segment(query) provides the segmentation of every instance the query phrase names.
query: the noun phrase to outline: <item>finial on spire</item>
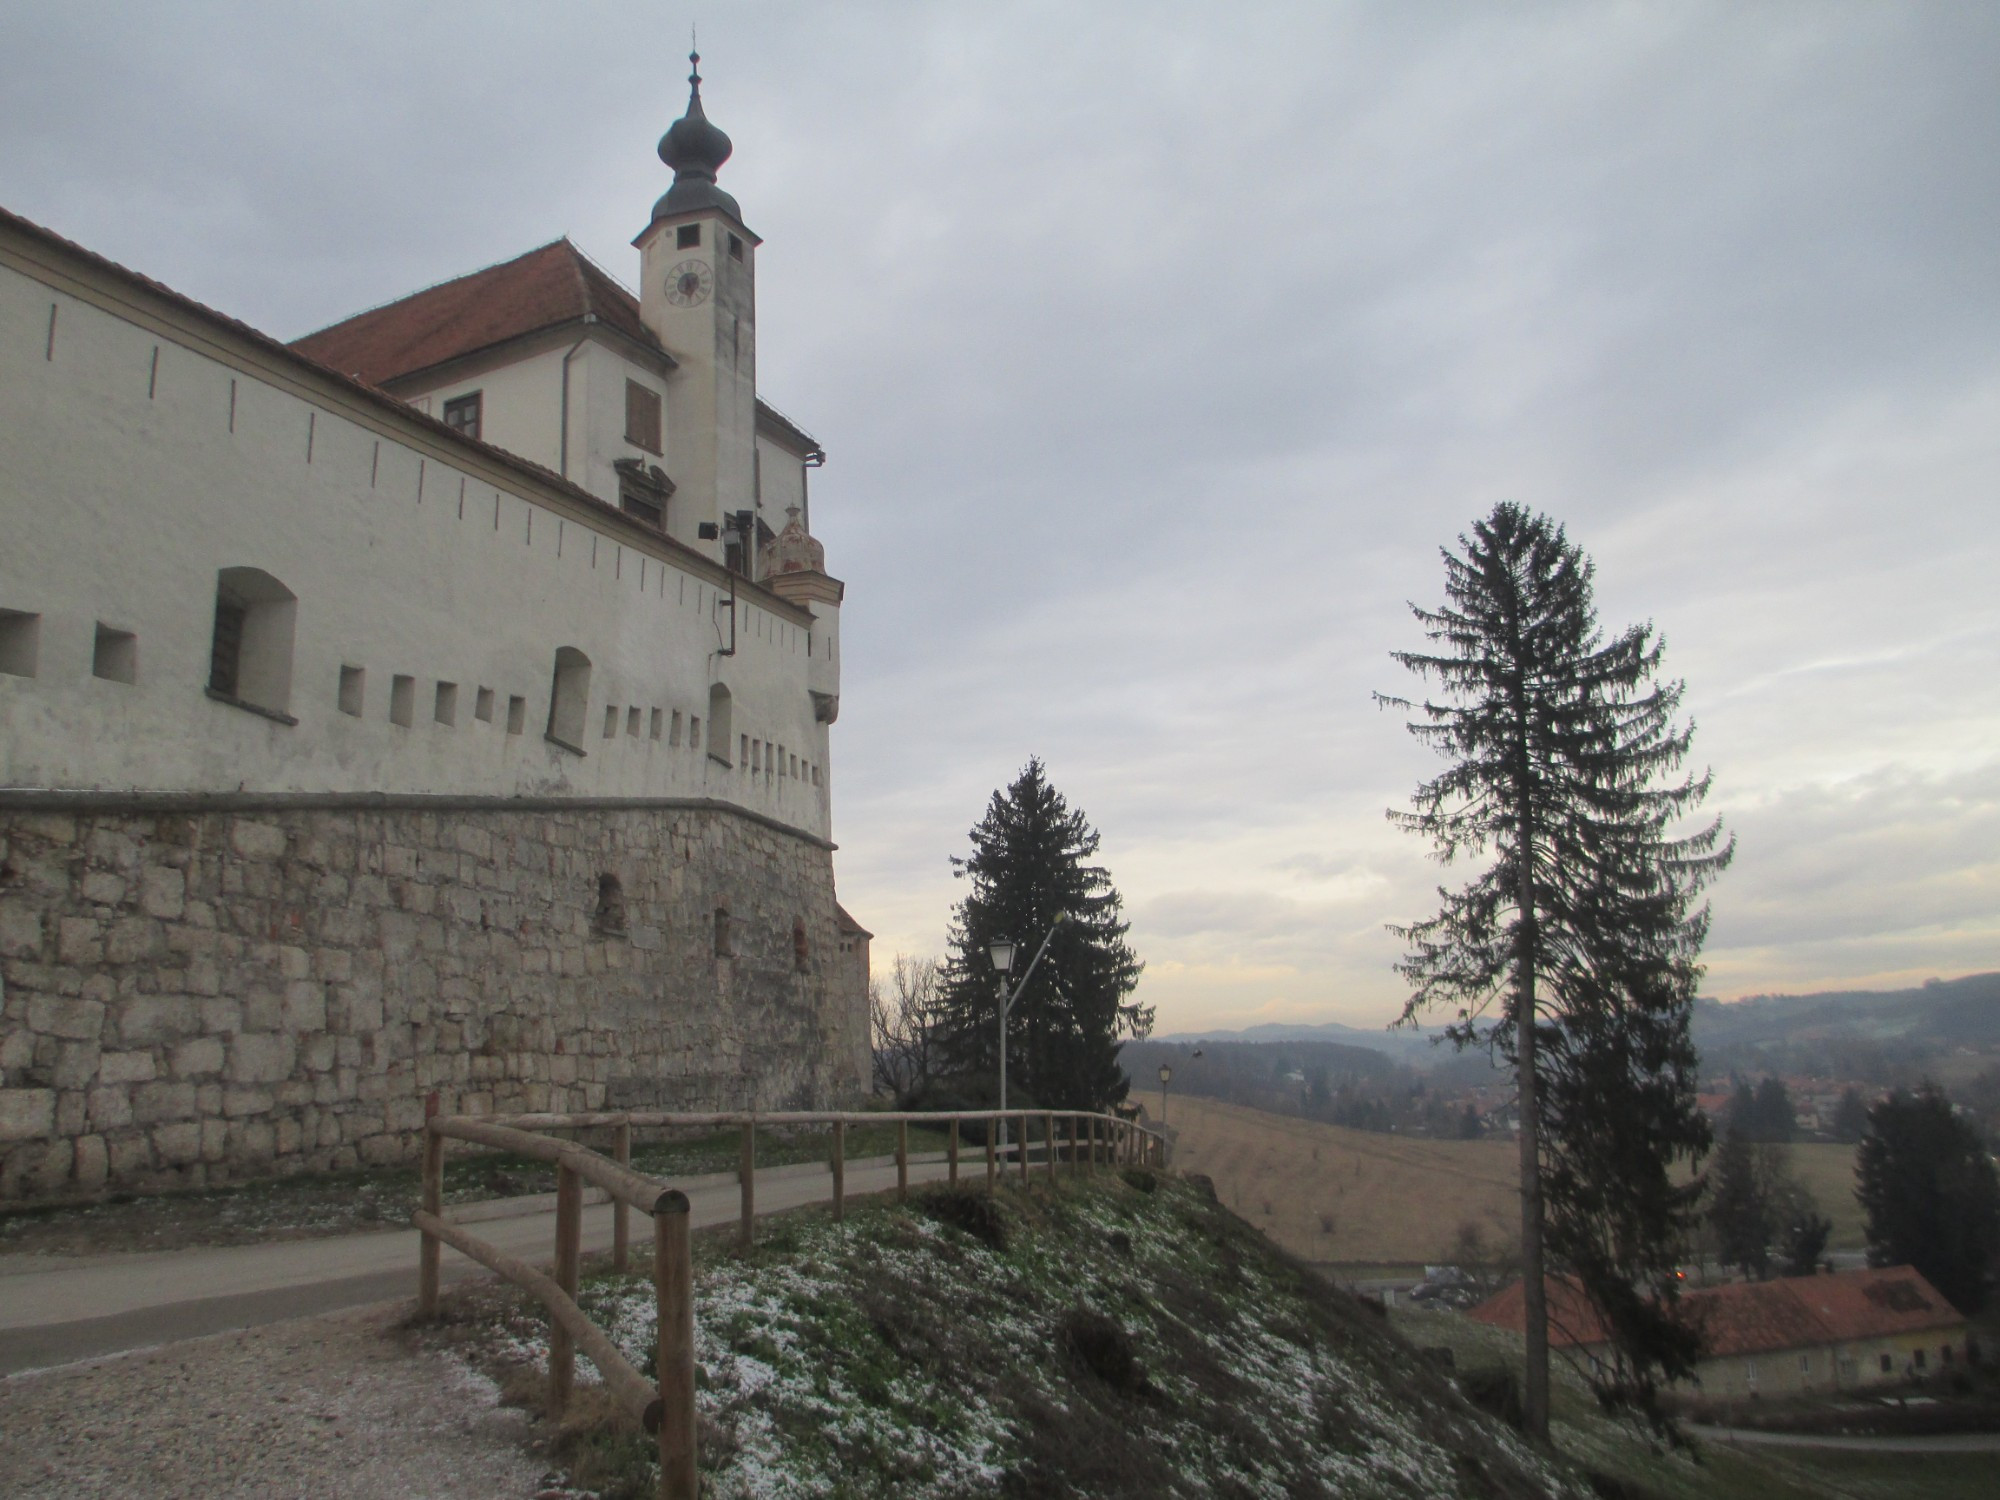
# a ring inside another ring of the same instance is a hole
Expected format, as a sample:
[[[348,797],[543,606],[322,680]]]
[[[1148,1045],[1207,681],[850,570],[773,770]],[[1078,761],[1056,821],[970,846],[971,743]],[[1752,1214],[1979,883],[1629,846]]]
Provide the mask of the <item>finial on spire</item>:
[[[733,148],[728,136],[707,119],[700,92],[699,53],[691,27],[689,98],[683,117],[674,123],[659,142],[659,156],[675,173],[674,185],[655,207],[655,217],[701,206],[721,206],[734,215],[738,212],[733,199],[715,187],[717,171],[730,156]]]

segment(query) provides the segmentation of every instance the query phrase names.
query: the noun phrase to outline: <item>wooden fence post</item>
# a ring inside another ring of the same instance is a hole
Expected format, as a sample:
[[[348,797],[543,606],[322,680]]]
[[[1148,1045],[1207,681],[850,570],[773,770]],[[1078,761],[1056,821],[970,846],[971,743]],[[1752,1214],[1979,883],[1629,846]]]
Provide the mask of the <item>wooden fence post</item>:
[[[425,1212],[435,1217],[442,1217],[442,1174],[445,1139],[430,1128],[429,1123],[437,1114],[437,1098],[434,1093],[426,1102],[426,1124],[422,1168],[422,1206]],[[434,1319],[438,1313],[441,1250],[442,1242],[427,1231],[421,1237],[418,1313],[421,1318]]]
[[[625,1273],[629,1267],[629,1206],[620,1198],[614,1202],[613,1225],[612,1268],[616,1273]],[[631,1159],[632,1127],[628,1117],[616,1126],[614,1132],[614,1158],[619,1165],[629,1168]]]
[[[948,1169],[950,1186],[956,1189],[959,1179],[959,1170],[960,1122],[954,1115],[949,1124]]]
[[[582,1179],[569,1165],[560,1164],[557,1175],[554,1281],[573,1301],[579,1284],[582,1204]],[[549,1408],[552,1415],[560,1416],[570,1401],[574,1378],[574,1339],[568,1330],[552,1318],[549,1338],[550,1362]]]
[[[1030,1172],[1029,1155],[1028,1126],[1029,1116],[1025,1111],[1018,1114],[1017,1148],[1019,1155],[1019,1174],[1023,1188],[1028,1185]]]
[[[739,1243],[744,1250],[751,1248],[754,1242],[755,1188],[755,1127],[754,1118],[742,1126],[739,1173],[741,1195]]]
[[[658,1433],[662,1500],[697,1500],[697,1471],[693,1310],[688,1198],[676,1189],[662,1195],[653,1209],[655,1240],[654,1271],[656,1285],[658,1342],[656,1360],[660,1391],[661,1417]]]
[[[986,1121],[985,1145],[987,1191],[990,1196],[996,1189],[997,1175],[996,1142],[997,1130],[997,1120],[990,1118]]]
[[[1081,1146],[1082,1117],[1079,1113],[1069,1116],[1068,1136],[1069,1159],[1073,1177],[1083,1171],[1083,1159]]]
[[[908,1154],[908,1122],[900,1119],[897,1123],[897,1171],[898,1175],[897,1194],[899,1203],[907,1200],[909,1159]]]
[[[836,1222],[844,1221],[844,1121],[836,1120],[832,1125],[831,1162],[833,1194],[833,1217]]]
[[[1047,1177],[1052,1187],[1056,1181],[1058,1154],[1056,1144],[1055,1113],[1047,1113],[1044,1117],[1044,1127]]]

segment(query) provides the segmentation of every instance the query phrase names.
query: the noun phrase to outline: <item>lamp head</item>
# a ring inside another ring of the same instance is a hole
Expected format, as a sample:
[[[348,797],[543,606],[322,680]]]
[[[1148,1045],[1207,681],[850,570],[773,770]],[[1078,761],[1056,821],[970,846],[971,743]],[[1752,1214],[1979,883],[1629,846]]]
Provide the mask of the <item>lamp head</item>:
[[[1163,1063],[1159,1069],[1159,1077],[1162,1084],[1166,1085],[1170,1082],[1172,1075],[1172,1069],[1170,1065]]]
[[[1014,956],[1016,945],[1011,939],[1001,938],[990,943],[988,949],[990,959],[997,974],[1005,975],[1010,972]]]

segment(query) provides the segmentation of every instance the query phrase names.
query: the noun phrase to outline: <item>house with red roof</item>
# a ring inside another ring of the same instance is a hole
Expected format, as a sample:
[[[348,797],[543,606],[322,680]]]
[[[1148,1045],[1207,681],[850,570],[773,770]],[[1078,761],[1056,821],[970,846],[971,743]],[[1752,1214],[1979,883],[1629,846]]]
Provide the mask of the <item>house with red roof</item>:
[[[1967,1360],[1967,1320],[1912,1267],[1897,1266],[1702,1288],[1684,1293],[1680,1301],[1705,1341],[1692,1388],[1711,1396],[1779,1395],[1852,1390],[1919,1378]],[[1551,1348],[1593,1361],[1605,1354],[1609,1341],[1606,1329],[1574,1280],[1554,1277],[1547,1283]],[[1524,1327],[1522,1286],[1518,1281],[1467,1314],[1480,1322],[1518,1332]]]

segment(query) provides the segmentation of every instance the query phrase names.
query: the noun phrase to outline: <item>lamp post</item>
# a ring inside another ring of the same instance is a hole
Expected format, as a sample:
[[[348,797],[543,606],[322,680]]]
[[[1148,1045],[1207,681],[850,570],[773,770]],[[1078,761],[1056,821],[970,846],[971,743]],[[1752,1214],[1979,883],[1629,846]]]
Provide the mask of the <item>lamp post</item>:
[[[1162,1087],[1162,1104],[1161,1123],[1163,1130],[1167,1123],[1167,1108],[1168,1088],[1172,1075],[1172,1067],[1164,1062],[1159,1069],[1159,1077]]]
[[[999,978],[999,1108],[1002,1114],[999,1124],[999,1145],[1005,1147],[1007,1143],[1005,1113],[1007,1106],[1007,1019],[1013,1005],[1021,995],[1067,913],[1059,913],[1020,981],[1009,990],[1007,979],[1018,946],[1013,940],[1004,938],[989,943],[989,957]]]

